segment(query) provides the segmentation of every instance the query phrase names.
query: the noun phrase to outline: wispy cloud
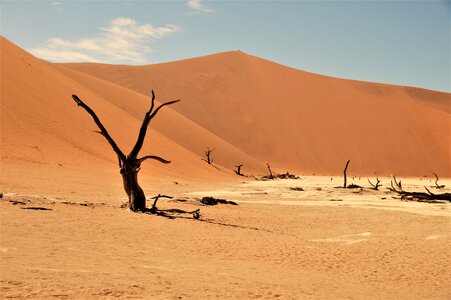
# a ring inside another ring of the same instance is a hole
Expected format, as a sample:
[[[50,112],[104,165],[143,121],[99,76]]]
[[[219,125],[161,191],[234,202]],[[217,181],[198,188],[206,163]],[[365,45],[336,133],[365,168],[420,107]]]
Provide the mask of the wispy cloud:
[[[209,13],[215,12],[214,11],[214,10],[207,7],[203,4],[201,0],[188,0],[187,2],[187,6],[194,11],[198,13],[204,12]]]
[[[139,25],[135,20],[129,18],[119,17],[110,22],[107,26],[100,28],[100,32],[96,37],[74,40],[70,40],[59,38],[52,38],[46,41],[44,45],[29,49],[31,53],[39,57],[50,61],[59,62],[70,62],[83,61],[113,63],[146,63],[146,54],[152,51],[150,44],[156,40],[166,37],[181,30],[177,25],[168,25],[157,27],[150,24]]]
[[[62,3],[59,1],[54,1],[51,3],[54,8],[58,11],[63,11]]]

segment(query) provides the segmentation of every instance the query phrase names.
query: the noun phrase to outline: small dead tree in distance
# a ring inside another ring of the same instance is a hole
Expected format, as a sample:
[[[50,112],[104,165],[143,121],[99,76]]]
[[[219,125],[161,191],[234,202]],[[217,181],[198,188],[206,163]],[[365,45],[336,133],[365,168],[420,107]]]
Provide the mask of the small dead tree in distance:
[[[138,155],[143,145],[149,123],[154,118],[161,108],[178,102],[181,100],[175,100],[163,103],[155,109],[155,94],[152,89],[152,97],[150,109],[146,113],[140,129],[136,143],[128,155],[126,155],[122,152],[101,122],[93,110],[87,105],[76,95],[72,95],[75,102],[89,113],[100,130],[101,131],[96,131],[103,136],[112,147],[118,158],[118,162],[123,180],[124,189],[128,197],[128,207],[133,211],[146,211],[146,198],[143,190],[138,183],[138,173],[143,162],[148,159],[153,159],[165,164],[171,163],[169,161],[158,156],[149,155],[138,158]]]
[[[208,158],[206,159],[200,159],[206,162],[211,165],[213,162],[213,158],[212,160],[211,153],[216,149],[214,148],[210,150],[208,146],[207,148],[208,149],[204,152],[206,157]]]
[[[369,178],[368,181],[372,187],[371,189],[375,190],[379,190],[377,189],[381,186],[380,182],[381,182],[378,178],[377,176],[376,180],[376,184],[374,185],[370,180]]]
[[[236,165],[234,166],[238,169],[234,171],[236,172],[235,173],[240,176],[244,176],[245,175],[241,173],[241,167],[243,167],[243,164],[239,164],[241,165]]]
[[[349,164],[350,162],[350,161],[349,159],[346,163],[346,165],[344,171],[344,184],[343,188],[347,188],[347,176],[346,172]]]
[[[267,167],[269,171],[270,175],[269,173],[269,179],[273,179],[274,178],[271,168],[272,167],[268,164],[270,163],[267,163]]]
[[[393,181],[391,181],[391,188],[389,188],[389,190],[397,192],[395,191],[403,191],[402,184],[401,180],[397,181],[395,176],[393,174],[393,177],[394,183],[396,187],[393,186]]]
[[[435,184],[435,188],[440,189],[446,188],[445,187],[445,185],[439,185],[438,182],[439,178],[437,174],[435,173],[432,174],[436,177]]]

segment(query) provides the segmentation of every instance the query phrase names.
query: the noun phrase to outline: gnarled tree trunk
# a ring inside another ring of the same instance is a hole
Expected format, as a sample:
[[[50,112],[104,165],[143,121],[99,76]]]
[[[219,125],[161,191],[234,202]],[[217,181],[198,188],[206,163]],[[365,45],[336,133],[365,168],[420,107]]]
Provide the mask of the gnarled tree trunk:
[[[149,123],[156,115],[162,107],[178,102],[179,100],[170,101],[162,104],[155,109],[155,95],[152,89],[152,95],[151,106],[149,110],[146,114],[142,123],[136,143],[131,151],[127,156],[122,152],[98,118],[94,111],[75,95],[72,96],[75,102],[89,113],[100,130],[98,133],[105,137],[118,157],[118,161],[121,175],[122,175],[124,189],[129,199],[128,206],[132,211],[146,211],[146,198],[143,189],[139,186],[138,179],[138,174],[142,162],[148,159],[154,159],[166,164],[171,163],[169,161],[157,156],[150,155],[139,158],[137,157],[143,145]]]
[[[127,162],[121,167],[120,172],[122,176],[124,189],[127,195],[129,200],[129,205],[128,203],[129,208],[133,211],[144,211],[146,207],[146,200],[145,195],[143,189],[139,186],[138,179],[138,173],[139,169],[132,163]]]

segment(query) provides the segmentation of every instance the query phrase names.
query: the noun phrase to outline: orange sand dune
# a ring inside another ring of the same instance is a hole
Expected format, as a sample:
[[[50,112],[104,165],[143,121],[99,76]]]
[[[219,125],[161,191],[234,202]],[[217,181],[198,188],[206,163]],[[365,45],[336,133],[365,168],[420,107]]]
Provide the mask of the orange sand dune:
[[[123,193],[115,155],[104,138],[93,132],[97,128],[89,115],[75,104],[71,97],[74,92],[96,111],[106,127],[123,151],[128,152],[135,142],[142,119],[150,104],[150,98],[116,85],[73,71],[66,71],[72,78],[60,72],[61,67],[55,68],[53,64],[37,59],[6,40],[1,38],[2,81],[1,86],[1,150],[3,191],[8,190],[17,192],[51,194],[84,193],[83,197],[106,197],[111,193],[122,197]],[[145,190],[156,190],[154,182],[175,184],[173,182],[187,179],[201,182],[208,178],[215,180],[235,177],[232,170],[235,163],[241,162],[256,170],[264,168],[259,163],[231,145],[169,108],[164,108],[152,124],[140,155],[156,154],[173,161],[170,165],[163,165],[157,162],[147,161],[140,172]],[[219,167],[210,166],[200,160],[203,149],[209,145],[220,148],[215,152]],[[178,95],[174,92],[172,99]]]
[[[112,82],[147,95],[150,86],[158,90],[165,99],[174,94],[184,99],[184,103],[173,109],[262,162],[271,162],[279,171],[292,170],[302,173],[331,174],[341,174],[346,159],[352,160],[349,172],[355,174],[396,174],[410,176],[419,176],[436,172],[443,176],[450,176],[450,111],[451,103],[449,94],[414,88],[339,79],[312,74],[283,66],[237,51],[174,62],[143,66],[121,66],[85,63],[79,64],[63,64],[65,66]]]

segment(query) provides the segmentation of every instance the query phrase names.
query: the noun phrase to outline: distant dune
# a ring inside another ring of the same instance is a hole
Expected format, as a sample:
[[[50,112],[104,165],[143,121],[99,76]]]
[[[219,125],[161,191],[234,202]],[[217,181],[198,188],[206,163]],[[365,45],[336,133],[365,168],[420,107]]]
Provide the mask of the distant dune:
[[[148,94],[151,87],[159,91],[165,99],[175,94],[184,101],[173,109],[263,163],[270,162],[280,171],[288,170],[306,174],[340,174],[346,160],[351,159],[350,173],[358,174],[395,174],[413,176],[428,175],[435,171],[443,176],[450,176],[450,94],[415,88],[339,79],[314,74],[290,68],[237,51],[233,51],[203,57],[161,64],[142,66],[122,66],[86,63],[61,65],[60,69],[69,77],[73,75],[63,69],[68,68],[98,77],[142,94]],[[171,136],[171,140],[179,140],[178,136]]]
[[[341,174],[346,159],[351,159],[350,174],[362,174],[423,176],[436,172],[442,177],[450,177],[450,94],[411,88],[330,78],[293,69],[236,51],[168,63],[137,67],[85,63],[75,64],[53,64],[36,58],[1,37],[1,154],[2,184],[11,188],[34,191],[38,188],[64,193],[83,185],[85,193],[91,196],[122,192],[115,155],[103,138],[92,131],[97,129],[90,117],[72,101],[71,96],[74,92],[95,110],[123,151],[128,151],[135,141],[142,118],[150,103],[149,92],[154,89],[161,100],[182,99],[180,103],[163,110],[152,124],[141,154],[160,155],[172,161],[168,166],[149,161],[140,174],[144,183],[190,180],[201,182],[233,179],[233,165],[243,163],[246,174],[263,174],[268,161],[278,173],[288,171],[301,174]],[[203,151],[207,146],[216,148],[214,155],[215,169],[201,161]],[[111,189],[111,180],[118,184]]]
[[[130,151],[136,140],[141,122],[150,105],[150,98],[117,85],[86,75],[72,71],[61,72],[62,67],[37,59],[2,37],[1,42],[1,182],[4,189],[16,191],[60,195],[75,193],[80,197],[106,197],[110,193],[123,196],[122,184],[115,154],[103,137],[94,132],[97,128],[88,114],[76,105],[70,96],[75,93],[94,109],[112,136],[125,153]],[[155,183],[163,184],[186,180],[197,182],[228,180],[235,177],[232,170],[235,163],[242,162],[251,169],[264,171],[264,165],[197,124],[169,108],[164,108],[152,122],[141,155],[155,154],[172,161],[168,166],[148,160],[140,173],[141,180],[147,192],[157,189]],[[216,147],[215,156],[216,168],[207,165],[199,159],[207,146]],[[175,92],[170,98],[181,98]]]

